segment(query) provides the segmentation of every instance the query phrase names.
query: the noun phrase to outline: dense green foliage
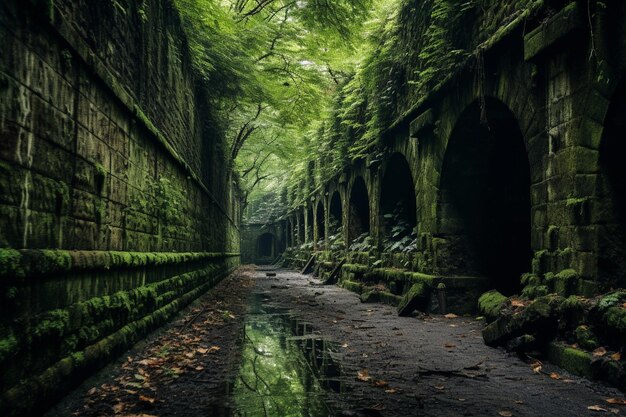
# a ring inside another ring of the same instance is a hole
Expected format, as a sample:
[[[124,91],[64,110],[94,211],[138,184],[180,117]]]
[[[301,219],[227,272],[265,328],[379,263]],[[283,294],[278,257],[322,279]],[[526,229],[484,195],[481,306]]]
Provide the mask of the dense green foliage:
[[[262,198],[273,214],[284,213],[286,208],[298,206],[352,161],[381,152],[381,141],[387,129],[429,93],[445,83],[461,66],[470,63],[480,78],[483,48],[502,26],[475,27],[474,22],[498,21],[504,23],[529,15],[536,7],[537,1],[525,0],[497,13],[503,14],[494,20],[480,18],[486,9],[484,0],[311,0],[297,2],[282,0],[175,0],[183,18],[197,69],[209,83],[222,129],[228,136],[232,163],[240,174],[246,205]]]

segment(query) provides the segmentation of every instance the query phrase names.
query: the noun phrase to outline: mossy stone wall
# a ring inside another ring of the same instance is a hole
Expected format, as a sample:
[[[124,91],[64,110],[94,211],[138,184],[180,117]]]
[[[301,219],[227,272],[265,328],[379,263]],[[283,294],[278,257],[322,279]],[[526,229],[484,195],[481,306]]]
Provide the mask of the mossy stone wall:
[[[481,271],[470,262],[476,249],[459,226],[459,218],[442,182],[453,139],[470,140],[472,131],[462,121],[471,106],[486,111],[485,121],[477,115],[472,119],[476,126],[484,125],[494,104],[510,117],[510,130],[518,132],[522,159],[528,162],[529,186],[520,195],[530,199],[526,232],[529,236],[527,271],[541,276],[572,268],[595,292],[626,285],[624,219],[618,217],[617,197],[602,165],[601,148],[608,126],[614,132],[623,130],[619,121],[607,119],[611,109],[623,113],[626,54],[624,42],[626,6],[618,2],[613,3],[592,1],[588,5],[573,1],[506,1],[486,2],[466,15],[464,21],[451,21],[457,28],[445,33],[463,31],[464,39],[446,39],[468,55],[457,67],[437,67],[437,61],[417,62],[406,73],[434,72],[444,74],[435,85],[412,96],[408,92],[392,105],[399,116],[380,137],[379,143],[363,158],[352,161],[333,177],[308,188],[301,188],[304,195],[293,196],[292,205],[303,204],[291,213],[291,224],[303,223],[312,202],[323,201],[336,190],[340,192],[345,226],[350,224],[349,200],[351,187],[357,177],[364,177],[368,190],[371,234],[377,246],[381,240],[381,183],[393,154],[402,153],[410,167],[414,183],[418,241],[417,250],[404,261],[404,268],[438,276],[481,275]],[[412,45],[424,45],[437,22],[414,18],[416,26],[408,26],[399,49]],[[379,266],[399,266],[398,258],[374,252],[371,256],[382,261]],[[430,1],[414,7],[442,7],[444,2]],[[503,140],[496,144],[504,155],[510,146]],[[291,238],[291,247],[305,243]],[[307,235],[306,242],[311,243],[314,236]],[[349,243],[349,229],[343,228]],[[483,258],[496,255],[484,252]]]
[[[0,224],[0,415],[34,414],[161,324],[239,265],[239,193],[236,180],[226,162],[224,137],[205,121],[212,110],[207,98],[208,85],[194,73],[178,14],[170,0],[68,1],[5,1],[0,3]]]

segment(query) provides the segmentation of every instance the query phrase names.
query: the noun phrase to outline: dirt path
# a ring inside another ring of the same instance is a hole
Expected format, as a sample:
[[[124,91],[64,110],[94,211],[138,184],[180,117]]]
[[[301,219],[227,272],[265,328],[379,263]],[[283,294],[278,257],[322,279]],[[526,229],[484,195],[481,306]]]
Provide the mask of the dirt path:
[[[340,416],[577,416],[602,414],[587,408],[595,405],[615,413],[626,414],[626,408],[606,403],[607,398],[624,396],[616,390],[574,376],[545,364],[539,373],[533,372],[530,365],[502,351],[484,346],[480,332],[482,323],[470,318],[447,318],[439,316],[398,317],[393,307],[380,304],[362,304],[356,295],[336,286],[322,286],[317,279],[280,269],[275,277],[266,277],[264,272],[244,269],[222,283],[179,320],[131,351],[124,360],[107,368],[68,397],[50,416],[70,415],[101,416],[106,415],[211,416],[228,415],[225,405],[237,374],[241,350],[236,341],[241,340],[246,300],[259,299],[262,307],[274,311],[289,311],[302,322],[309,322],[314,330],[335,343],[331,357],[339,364],[341,389],[324,391],[324,401]]]

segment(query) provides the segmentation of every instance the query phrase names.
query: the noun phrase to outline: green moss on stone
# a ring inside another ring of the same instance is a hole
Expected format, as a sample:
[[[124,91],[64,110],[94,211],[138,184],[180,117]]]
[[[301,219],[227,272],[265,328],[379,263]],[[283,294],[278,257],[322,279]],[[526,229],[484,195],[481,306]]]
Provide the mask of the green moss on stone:
[[[398,304],[398,315],[402,316],[406,316],[410,314],[415,310],[426,311],[430,299],[431,287],[423,282],[418,282],[413,284]]]
[[[545,285],[529,285],[524,287],[522,291],[522,297],[529,299],[533,299],[544,296],[549,294],[549,288]]]
[[[576,293],[579,286],[579,278],[578,274],[575,270],[571,269],[566,269],[553,276],[548,276],[546,273],[546,282],[549,284],[552,291],[564,296],[570,295]]]
[[[0,276],[10,276],[23,277],[25,273],[21,267],[21,255],[19,251],[14,249],[2,248],[4,249],[0,249]]]
[[[586,312],[584,304],[578,296],[571,296],[566,298],[561,305],[561,309],[563,317],[566,323],[572,328],[585,321]]]
[[[605,311],[604,316],[604,321],[606,325],[612,332],[616,332],[620,335],[622,340],[626,338],[626,308],[615,306],[617,307],[610,307]]]
[[[572,373],[589,378],[593,377],[591,366],[591,355],[583,351],[569,347],[556,343],[550,343],[547,352],[548,359],[553,363],[563,368]]]
[[[581,348],[585,349],[590,351],[596,349],[599,345],[598,339],[594,333],[590,329],[587,325],[580,325],[575,329],[574,334],[576,341]]]
[[[529,286],[527,285],[534,286],[541,285],[541,279],[538,275],[531,273],[525,273],[521,276],[520,281],[523,286]]]
[[[600,300],[598,304],[598,308],[603,311],[609,308],[617,305],[622,304],[626,301],[626,291],[616,291],[606,295]]]
[[[18,341],[15,336],[11,331],[6,337],[0,339],[0,363],[2,362],[12,355],[17,352],[18,348]]]
[[[363,284],[361,283],[348,280],[344,280],[341,285],[342,285],[342,287],[350,291],[360,294],[363,288]]]
[[[496,319],[499,315],[507,300],[507,297],[506,297],[496,290],[491,290],[481,295],[478,301],[478,308],[481,314],[490,320],[490,321]]]
[[[43,316],[32,330],[32,334],[37,338],[52,337],[61,337],[67,330],[69,323],[70,316],[68,311],[64,309],[58,309],[47,312]]]

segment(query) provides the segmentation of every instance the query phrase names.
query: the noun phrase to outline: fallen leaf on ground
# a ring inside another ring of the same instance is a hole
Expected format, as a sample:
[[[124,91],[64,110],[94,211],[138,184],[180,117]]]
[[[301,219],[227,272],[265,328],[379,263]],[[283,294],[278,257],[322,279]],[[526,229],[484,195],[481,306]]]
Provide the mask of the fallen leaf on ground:
[[[201,354],[206,354],[208,351],[208,349],[204,348],[200,348],[196,349],[197,352]]]
[[[371,378],[367,369],[362,369],[364,370],[358,371],[357,375],[357,379],[362,381],[367,382],[371,380]]]
[[[542,362],[538,360],[532,363],[531,364],[531,368],[534,373],[540,373],[542,369]]]
[[[587,409],[592,411],[603,412],[608,412],[609,410],[598,405],[591,405],[593,406],[588,406]]]
[[[444,390],[445,388],[445,386],[441,385],[434,385],[433,387],[438,390]]]
[[[518,404],[524,404],[524,401],[520,400],[516,400],[515,403]]]
[[[467,400],[464,398],[458,398],[458,401],[463,402]]]
[[[397,392],[397,390],[392,388],[393,389],[388,389],[384,391],[389,394],[393,394]]]
[[[444,317],[449,319],[453,318],[457,318],[458,316],[456,314],[452,313],[447,313],[449,314],[444,315]]]
[[[95,394],[97,392],[97,388],[95,387],[91,388],[87,393],[87,395],[91,396]]]
[[[341,347],[343,348],[347,348],[349,346],[348,343],[344,343]]]
[[[219,351],[221,348],[218,346],[212,346],[208,349],[208,353],[211,353]]]
[[[514,307],[524,307],[525,305],[523,301],[515,299],[512,299],[511,301],[511,305]]]
[[[557,380],[560,380],[561,379],[560,375],[554,372],[553,372],[550,374],[550,378]]]
[[[611,359],[617,361],[621,360],[621,353],[619,352],[617,352],[611,355]]]
[[[604,356],[607,352],[605,348],[603,347],[599,347],[592,352],[593,356],[599,357]]]
[[[386,381],[382,380],[377,380],[375,383],[376,386],[381,387],[385,387],[389,385],[390,384]]]
[[[626,398],[610,398],[605,401],[610,404],[626,405]]]
[[[503,417],[511,417],[514,415],[509,411],[499,411],[499,413],[498,414]]]
[[[443,347],[450,348],[454,348],[457,346],[451,343],[447,343],[443,345],[445,346]]]
[[[139,401],[151,404],[155,404],[153,403],[157,400],[154,398],[143,395],[139,395]]]

